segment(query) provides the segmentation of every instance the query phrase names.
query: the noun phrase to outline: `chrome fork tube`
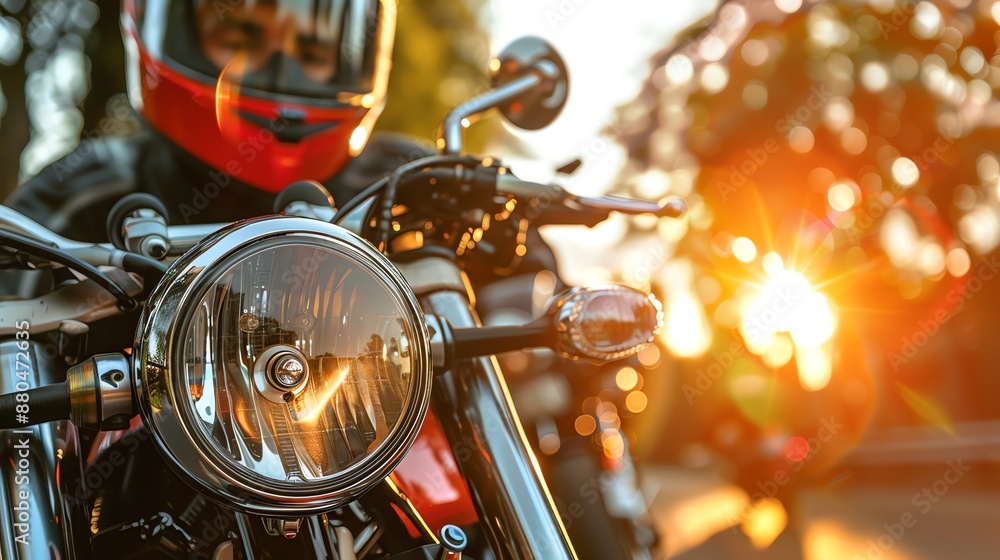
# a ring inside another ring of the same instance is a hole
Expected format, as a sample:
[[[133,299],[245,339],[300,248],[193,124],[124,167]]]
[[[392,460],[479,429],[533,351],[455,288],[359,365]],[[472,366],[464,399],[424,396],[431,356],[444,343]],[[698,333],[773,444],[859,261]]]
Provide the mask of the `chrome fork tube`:
[[[501,559],[524,559],[567,560],[577,558],[514,408],[505,380],[494,357],[463,361],[452,370],[435,378],[432,405],[442,422],[461,471],[469,486],[480,520],[493,551]],[[425,312],[444,316],[454,327],[480,326],[458,267],[449,260],[432,258],[399,267],[420,299]]]
[[[81,478],[81,467],[76,451],[71,444],[75,439],[75,429],[68,421],[60,421],[0,432],[0,461],[4,466],[0,483],[0,543],[0,558],[19,560],[60,558],[77,558],[72,545],[71,520],[66,508],[74,509],[73,496],[62,495],[56,473],[65,480]],[[29,341],[27,351],[20,350],[14,340],[0,341],[0,394],[17,392],[18,372],[24,372],[25,381],[32,388],[61,381],[58,377],[59,365],[45,354],[46,347],[34,341]],[[85,540],[89,535],[76,535]]]

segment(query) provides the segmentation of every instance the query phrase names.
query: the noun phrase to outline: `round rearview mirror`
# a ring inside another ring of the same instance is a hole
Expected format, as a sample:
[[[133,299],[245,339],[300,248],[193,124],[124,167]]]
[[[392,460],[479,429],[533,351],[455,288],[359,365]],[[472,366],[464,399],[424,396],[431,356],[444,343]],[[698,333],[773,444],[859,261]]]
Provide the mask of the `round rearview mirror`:
[[[566,102],[568,91],[568,77],[564,61],[550,44],[538,37],[524,37],[511,44],[490,62],[490,74],[493,87],[495,88],[532,73],[540,76],[543,80],[542,86],[532,89],[508,104],[498,107],[506,119],[517,127],[528,130],[536,130],[546,126],[556,119]]]

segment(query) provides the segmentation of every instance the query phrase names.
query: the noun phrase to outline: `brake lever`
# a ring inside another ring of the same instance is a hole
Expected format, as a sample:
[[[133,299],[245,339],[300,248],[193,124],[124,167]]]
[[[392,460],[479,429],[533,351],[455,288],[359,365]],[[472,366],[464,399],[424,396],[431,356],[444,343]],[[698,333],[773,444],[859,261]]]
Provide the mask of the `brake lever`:
[[[629,215],[649,214],[666,218],[676,218],[682,216],[687,210],[687,205],[681,198],[669,197],[657,202],[634,199],[608,195],[596,197],[580,196],[569,193],[556,184],[544,184],[521,180],[509,173],[496,175],[496,189],[498,193],[542,201],[540,206],[544,208],[544,217],[536,221],[539,225],[548,224],[577,224],[591,227],[607,219],[611,212],[617,212]]]
[[[687,210],[687,204],[680,198],[667,198],[657,202],[634,199],[609,195],[597,197],[590,197],[570,195],[567,198],[586,210],[604,212],[616,212],[629,215],[651,214],[658,217],[675,218],[681,217]]]

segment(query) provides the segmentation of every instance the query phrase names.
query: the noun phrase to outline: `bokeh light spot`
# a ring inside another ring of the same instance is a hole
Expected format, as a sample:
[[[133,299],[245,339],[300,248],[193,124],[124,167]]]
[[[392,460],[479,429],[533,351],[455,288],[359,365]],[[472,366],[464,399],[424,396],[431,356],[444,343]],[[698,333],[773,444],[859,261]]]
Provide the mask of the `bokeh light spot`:
[[[734,240],[732,247],[733,254],[738,261],[745,263],[749,263],[753,261],[757,254],[757,250],[753,241],[745,237],[739,237]]]
[[[801,462],[807,458],[809,454],[809,443],[803,436],[793,436],[786,441],[784,449],[785,456],[791,461],[796,462]]]
[[[638,384],[638,374],[635,369],[628,367],[623,367],[616,375],[616,385],[623,391],[630,391]]]
[[[626,408],[633,413],[640,413],[645,409],[648,403],[648,399],[644,392],[639,391],[635,391],[626,396]]]
[[[894,181],[904,187],[909,187],[916,183],[919,178],[920,174],[918,166],[911,159],[904,157],[896,158],[892,164],[891,171]]]

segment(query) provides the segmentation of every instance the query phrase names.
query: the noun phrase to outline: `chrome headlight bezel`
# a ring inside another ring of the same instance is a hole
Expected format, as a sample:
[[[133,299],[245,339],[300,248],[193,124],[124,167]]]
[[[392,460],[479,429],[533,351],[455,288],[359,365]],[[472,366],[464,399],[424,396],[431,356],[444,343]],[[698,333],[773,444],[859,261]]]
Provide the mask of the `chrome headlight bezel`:
[[[363,239],[338,226],[311,219],[282,216],[271,216],[236,223],[212,234],[177,260],[150,296],[141,317],[133,350],[133,381],[140,413],[158,449],[175,472],[210,499],[241,512],[271,516],[308,515],[330,510],[359,497],[389,475],[414,442],[429,408],[433,371],[428,334],[422,311],[411,289],[390,261]],[[373,451],[342,470],[321,480],[282,482],[256,475],[221,455],[193,421],[182,385],[184,379],[179,370],[183,341],[193,309],[230,262],[260,246],[274,244],[314,244],[343,255],[388,285],[406,319],[413,340],[408,341],[414,367],[405,406],[388,436]]]

